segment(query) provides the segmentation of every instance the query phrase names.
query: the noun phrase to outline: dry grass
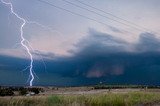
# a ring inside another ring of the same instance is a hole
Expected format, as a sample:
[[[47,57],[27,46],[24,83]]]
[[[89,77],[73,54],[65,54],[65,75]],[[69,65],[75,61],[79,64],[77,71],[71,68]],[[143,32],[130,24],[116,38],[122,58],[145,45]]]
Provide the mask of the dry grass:
[[[0,106],[132,106],[140,104],[142,105],[144,104],[148,104],[152,105],[155,104],[160,103],[160,93],[142,92],[131,92],[127,93],[113,93],[99,94],[95,94],[77,95],[61,95],[43,96],[37,96],[27,97],[23,96],[19,97],[1,97],[0,100]]]
[[[0,100],[0,106],[44,106],[47,104],[46,100],[47,102],[47,97],[43,96],[39,96],[27,97],[23,96],[19,96],[17,97],[1,97]]]

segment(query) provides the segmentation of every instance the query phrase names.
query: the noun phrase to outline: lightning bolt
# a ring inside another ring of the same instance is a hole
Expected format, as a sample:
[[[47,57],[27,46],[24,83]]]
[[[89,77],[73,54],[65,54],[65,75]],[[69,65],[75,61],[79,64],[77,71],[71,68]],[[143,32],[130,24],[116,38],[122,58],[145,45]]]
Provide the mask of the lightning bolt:
[[[33,70],[33,57],[29,48],[26,43],[29,42],[24,38],[23,33],[23,29],[27,22],[24,18],[21,17],[14,11],[13,6],[11,2],[6,2],[3,0],[1,0],[2,3],[6,5],[10,6],[10,8],[11,14],[15,15],[18,19],[22,21],[22,23],[20,29],[20,33],[21,41],[20,42],[23,47],[24,47],[28,54],[30,58],[30,62],[29,69],[30,75],[28,75],[32,77],[31,78],[29,84],[31,87],[33,84],[34,77]]]
[[[20,29],[20,34],[21,40],[19,44],[18,42],[15,46],[19,45],[20,44],[27,52],[30,58],[30,65],[26,67],[26,68],[22,70],[22,72],[28,69],[29,69],[29,73],[30,73],[27,81],[27,83],[29,79],[29,85],[32,86],[33,84],[34,78],[35,80],[34,74],[38,79],[38,77],[35,73],[33,69],[33,61],[34,63],[32,53],[31,51],[33,51],[37,53],[41,58],[44,66],[45,68],[45,72],[46,70],[46,66],[42,56],[41,55],[41,54],[35,51],[34,50],[30,44],[30,42],[26,39],[25,38],[23,35],[23,30],[25,25],[28,24],[34,24],[41,27],[42,28],[44,28],[53,32],[54,33],[56,33],[61,36],[61,35],[65,35],[60,32],[56,30],[51,28],[50,26],[46,26],[39,23],[35,21],[29,21],[20,16],[14,11],[13,6],[11,2],[7,2],[3,0],[0,0],[3,4],[8,5],[10,8],[10,14],[8,15],[12,14],[18,18],[18,19],[22,21],[22,23]],[[9,17],[8,18],[9,20]]]

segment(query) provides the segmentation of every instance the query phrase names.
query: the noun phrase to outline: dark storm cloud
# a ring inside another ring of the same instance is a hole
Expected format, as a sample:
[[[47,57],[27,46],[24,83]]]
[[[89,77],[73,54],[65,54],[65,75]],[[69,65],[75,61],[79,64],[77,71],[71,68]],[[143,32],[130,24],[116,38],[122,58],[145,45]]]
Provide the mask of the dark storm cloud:
[[[50,69],[56,69],[53,71],[49,71],[52,73],[60,74],[64,77],[68,77],[73,78],[80,77],[81,79],[85,79],[85,81],[90,81],[96,79],[97,79],[95,83],[96,83],[101,80],[105,81],[106,82],[129,83],[140,84],[158,84],[158,80],[160,80],[160,53],[158,52],[159,48],[159,42],[155,37],[153,34],[145,33],[141,34],[139,40],[137,44],[131,44],[126,42],[122,40],[120,40],[108,34],[102,33],[92,30],[90,30],[90,34],[74,46],[76,46],[78,50],[77,49],[74,53],[72,50],[73,56],[71,57],[60,58],[54,61],[49,61],[50,65],[46,66]],[[134,52],[130,52],[127,48],[131,47],[135,48]],[[147,47],[148,44],[148,49]]]
[[[137,52],[138,51],[144,51],[142,52],[151,51],[159,51],[160,49],[160,39],[155,37],[155,35],[154,34],[146,33],[142,33],[140,36],[139,41],[136,45]]]
[[[135,57],[137,60],[138,61],[129,65],[132,65],[139,63],[138,64],[144,64],[138,62],[140,57],[141,59],[142,57],[142,61],[145,60],[145,56],[152,56],[152,52],[157,52],[159,49],[160,42],[155,37],[155,35],[149,33],[145,33],[141,34],[139,40],[137,44],[131,44],[124,41],[120,39],[118,39],[108,34],[103,33],[95,31],[96,30],[90,30],[89,36],[86,37],[75,46],[78,48],[78,52],[75,52],[74,56],[72,60],[82,61],[82,63],[80,64],[86,65],[87,68],[84,69],[84,71],[80,71],[82,76],[91,77],[101,77],[109,75],[121,75],[124,73],[125,69],[127,66],[127,64],[131,63],[130,61],[135,55]],[[136,48],[134,52],[135,53],[129,52],[128,48],[129,48],[132,47]],[[78,70],[80,69],[76,69],[74,70]],[[150,62],[152,61],[150,60],[149,60]],[[79,64],[78,62],[77,66]],[[138,53],[141,52],[140,54]],[[143,56],[144,53],[144,58]],[[157,55],[159,54],[154,54]],[[144,62],[145,63],[148,61]]]
[[[78,42],[76,46],[78,50],[75,51],[77,52],[71,52],[74,53],[73,57],[65,58],[61,59],[60,63],[54,64],[56,65],[58,70],[57,73],[60,73],[62,70],[63,76],[76,77],[80,77],[91,79],[96,78],[100,78],[98,79],[104,78],[107,80],[111,79],[111,83],[114,80],[116,81],[121,80],[119,81],[124,80],[122,82],[126,80],[128,80],[128,82],[134,82],[135,78],[139,79],[141,82],[139,83],[149,83],[153,81],[159,80],[160,72],[159,73],[160,65],[160,55],[158,51],[160,46],[159,47],[160,43],[155,36],[155,35],[149,33],[145,33],[141,34],[139,40],[137,44],[131,44],[124,41],[116,38],[108,34],[103,33],[95,31],[96,30],[90,30],[90,31],[89,35],[80,41]],[[135,48],[134,52],[130,52],[128,49],[131,47]],[[65,68],[59,68],[58,69],[59,65]],[[115,79],[112,78],[116,77]],[[135,81],[137,84],[138,82]],[[154,74],[157,73],[156,75]]]
[[[77,47],[76,51],[72,50],[73,55],[68,57],[54,57],[54,59],[45,60],[46,65],[47,69],[46,68],[48,74],[45,73],[43,63],[38,60],[34,61],[34,69],[39,77],[40,77],[40,81],[36,82],[37,85],[53,85],[51,84],[64,86],[71,85],[81,85],[96,84],[101,81],[105,83],[132,84],[159,84],[160,76],[160,61],[159,44],[159,40],[157,40],[153,34],[145,33],[141,34],[139,40],[137,44],[131,44],[107,34],[95,31],[96,30],[91,30],[88,36],[84,38],[75,45]],[[7,69],[1,66],[1,70],[7,70],[15,72],[24,68],[29,62],[28,60],[19,59],[1,56],[1,60],[0,63],[4,65],[13,66],[12,68],[8,67]],[[135,47],[134,53],[129,51],[128,47]],[[15,81],[15,82],[20,83],[16,78],[12,77]],[[51,54],[47,54],[52,58]]]
[[[29,61],[29,60],[17,58],[8,56],[0,55],[0,64],[3,64],[1,65],[0,66],[0,85],[20,85],[25,84],[26,80],[28,76],[28,72],[24,72],[24,75],[22,75],[21,71],[28,65]]]
[[[121,39],[116,38],[111,35],[104,33],[98,32],[92,29],[89,30],[89,34],[88,36],[84,38],[75,45],[78,49],[78,53],[76,54],[91,55],[96,55],[103,53],[111,53],[115,52],[126,51],[124,50],[128,48],[125,46],[127,46],[130,44],[126,42]]]

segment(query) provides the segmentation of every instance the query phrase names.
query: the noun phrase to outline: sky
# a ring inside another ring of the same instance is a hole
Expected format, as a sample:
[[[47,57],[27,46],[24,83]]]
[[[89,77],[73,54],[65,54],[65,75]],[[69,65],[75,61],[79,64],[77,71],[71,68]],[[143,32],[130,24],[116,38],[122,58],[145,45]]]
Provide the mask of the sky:
[[[45,2],[37,0],[3,0],[6,2],[12,2],[14,11],[20,16],[24,18],[28,22],[24,27],[24,32],[23,36],[29,41],[30,47],[32,47],[31,52],[34,60],[33,67],[35,78],[33,85],[44,85],[67,86],[90,85],[102,82],[108,84],[139,84],[160,85],[160,27],[160,6],[160,0],[83,0],[48,0]],[[0,85],[28,85],[29,81],[27,80],[29,75],[29,70],[24,70],[30,63],[29,57],[26,51],[19,42],[21,41],[20,34],[20,27],[22,23],[15,15],[11,14],[9,6],[0,2]]]

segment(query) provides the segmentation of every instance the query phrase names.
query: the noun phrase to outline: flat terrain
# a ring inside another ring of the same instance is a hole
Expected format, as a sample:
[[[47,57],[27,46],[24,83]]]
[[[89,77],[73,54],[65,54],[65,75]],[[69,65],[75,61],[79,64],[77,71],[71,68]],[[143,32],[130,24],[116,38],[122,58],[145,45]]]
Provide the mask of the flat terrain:
[[[99,94],[114,93],[122,93],[137,92],[149,92],[156,93],[160,93],[160,89],[141,89],[137,88],[133,89],[134,88],[119,89],[95,89],[92,87],[74,87],[58,88],[54,88],[54,89],[51,87],[47,87],[49,88],[44,88],[45,92],[40,93],[40,95],[49,95],[53,94],[62,95],[71,95],[71,94],[75,95],[73,94],[77,95],[76,94],[80,95],[87,94]]]
[[[32,96],[10,96],[0,97],[0,106],[160,106],[160,89],[142,89],[138,88],[132,89],[134,88],[116,89],[95,89],[92,87],[68,87],[58,88],[48,87],[44,87],[44,92],[40,92],[39,94]]]

